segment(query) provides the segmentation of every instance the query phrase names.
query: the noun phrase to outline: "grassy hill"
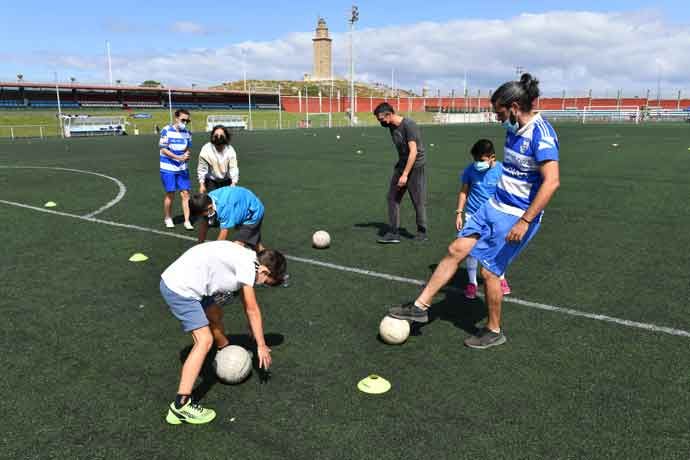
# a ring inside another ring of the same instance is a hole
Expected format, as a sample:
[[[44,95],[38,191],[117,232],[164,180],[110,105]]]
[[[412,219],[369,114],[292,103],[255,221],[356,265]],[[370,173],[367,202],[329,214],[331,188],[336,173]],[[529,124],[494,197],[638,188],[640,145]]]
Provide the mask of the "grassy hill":
[[[267,90],[276,91],[279,85],[283,95],[297,95],[300,90],[304,94],[305,90],[311,95],[317,95],[320,89],[323,95],[330,94],[331,88],[331,81],[302,81],[280,80],[247,80],[246,85],[257,91],[263,91]],[[384,97],[399,93],[401,97],[414,96],[418,95],[411,90],[405,90],[399,89],[394,92],[389,86],[382,84],[372,84],[361,82],[355,82],[355,86],[356,94],[360,97]],[[350,84],[349,80],[343,79],[333,79],[333,94],[336,95],[339,89],[341,96],[345,96],[350,94]],[[215,89],[223,89],[245,91],[245,83],[242,79],[238,81],[226,82],[211,88]]]

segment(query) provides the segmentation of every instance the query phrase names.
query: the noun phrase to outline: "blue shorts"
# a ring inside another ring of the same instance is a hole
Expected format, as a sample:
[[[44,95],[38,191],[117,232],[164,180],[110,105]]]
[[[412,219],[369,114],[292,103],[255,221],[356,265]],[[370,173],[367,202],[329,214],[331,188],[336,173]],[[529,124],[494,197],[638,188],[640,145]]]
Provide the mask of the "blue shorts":
[[[160,172],[161,181],[166,192],[172,192],[186,190],[191,190],[191,185],[189,171],[185,170],[177,173],[167,172]]]
[[[469,255],[476,258],[481,265],[492,273],[500,276],[504,274],[507,268],[527,245],[537,232],[540,226],[539,218],[531,224],[520,242],[512,243],[506,241],[506,237],[512,228],[520,218],[496,209],[487,201],[481,208],[468,219],[465,226],[457,233],[457,237],[470,237],[475,234],[479,236],[477,242]]]
[[[213,297],[203,297],[201,301],[191,298],[187,298],[180,295],[169,289],[165,282],[161,278],[160,287],[160,291],[164,299],[168,305],[172,313],[181,323],[184,332],[189,332],[210,325],[204,309],[214,303]]]

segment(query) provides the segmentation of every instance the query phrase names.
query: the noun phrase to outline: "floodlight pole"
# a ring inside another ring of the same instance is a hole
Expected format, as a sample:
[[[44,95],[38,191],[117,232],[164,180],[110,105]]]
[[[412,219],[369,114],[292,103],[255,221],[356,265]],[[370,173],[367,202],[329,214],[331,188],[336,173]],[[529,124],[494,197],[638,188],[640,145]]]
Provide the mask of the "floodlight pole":
[[[247,91],[247,81],[246,62],[246,49],[243,48],[241,51],[242,52],[243,60],[243,77],[244,87],[244,91]]]
[[[61,137],[64,137],[63,120],[61,108],[61,104],[59,92],[58,77],[58,76],[57,72],[54,73],[55,77],[55,83],[56,93],[58,112],[58,120],[59,126],[61,133]]]
[[[350,28],[350,93],[351,98],[350,107],[350,126],[354,126],[355,106],[354,79],[355,64],[354,63],[354,26],[359,18],[358,6],[353,5],[351,9],[351,16],[349,20]]]
[[[113,84],[112,69],[111,55],[110,46],[110,42],[106,40],[107,59],[108,63],[108,67],[109,83],[112,87]]]
[[[280,84],[278,84],[278,99],[279,105],[278,109],[279,111],[278,115],[279,123],[279,129],[282,129],[282,108],[281,89]]]
[[[249,110],[248,114],[249,130],[253,130],[252,115],[251,96],[251,86],[249,86],[248,89],[248,103],[249,101],[248,110]]]
[[[173,122],[173,118],[172,103],[171,90],[172,89],[168,88],[169,110],[169,114],[170,122],[171,125]]]

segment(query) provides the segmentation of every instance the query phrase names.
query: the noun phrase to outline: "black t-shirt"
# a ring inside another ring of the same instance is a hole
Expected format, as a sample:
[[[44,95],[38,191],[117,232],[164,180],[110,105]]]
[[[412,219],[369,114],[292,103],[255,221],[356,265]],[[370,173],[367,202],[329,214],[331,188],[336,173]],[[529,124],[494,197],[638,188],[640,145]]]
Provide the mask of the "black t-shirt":
[[[402,170],[406,165],[409,155],[409,147],[408,142],[415,141],[417,148],[417,155],[413,168],[425,165],[425,149],[422,141],[420,129],[414,120],[408,118],[404,118],[399,126],[393,126],[389,127],[392,140],[399,154],[399,159],[394,168]]]

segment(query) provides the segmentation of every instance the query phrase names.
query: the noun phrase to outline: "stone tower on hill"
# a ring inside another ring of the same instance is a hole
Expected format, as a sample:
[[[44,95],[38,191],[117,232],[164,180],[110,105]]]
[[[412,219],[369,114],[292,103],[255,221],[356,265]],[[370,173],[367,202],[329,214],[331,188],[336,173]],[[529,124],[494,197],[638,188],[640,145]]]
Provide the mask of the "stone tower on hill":
[[[305,79],[314,81],[323,80],[330,80],[332,76],[332,40],[329,35],[329,31],[325,19],[319,18],[313,43],[313,71],[311,75],[305,76]]]

